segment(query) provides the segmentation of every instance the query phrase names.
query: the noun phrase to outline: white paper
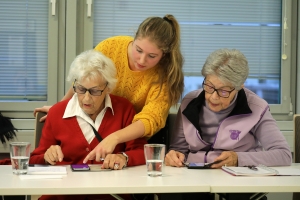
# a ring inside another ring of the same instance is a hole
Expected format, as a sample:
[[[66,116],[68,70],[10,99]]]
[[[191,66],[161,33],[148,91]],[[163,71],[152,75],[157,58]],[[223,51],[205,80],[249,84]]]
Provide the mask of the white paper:
[[[64,166],[47,166],[43,167],[29,167],[28,170],[27,175],[66,175],[67,173],[66,167]]]
[[[239,176],[262,176],[275,175],[277,174],[276,171],[271,171],[264,168],[256,167],[257,170],[253,170],[248,168],[249,167],[230,167],[222,166],[222,169],[227,172],[234,175]]]
[[[262,165],[258,165],[260,166],[256,167],[257,170],[252,170],[247,167],[230,167],[222,166],[222,169],[227,172],[234,175],[239,176],[268,176],[272,175],[283,176],[300,176],[300,169],[298,168],[293,168],[288,166],[286,167],[267,167]]]
[[[295,168],[281,167],[283,168],[277,167],[273,167],[278,171],[278,175],[285,176],[300,176],[300,169]]]
[[[30,175],[26,174],[28,175],[19,175],[19,178],[22,180],[39,179],[62,179],[63,177],[63,175]]]

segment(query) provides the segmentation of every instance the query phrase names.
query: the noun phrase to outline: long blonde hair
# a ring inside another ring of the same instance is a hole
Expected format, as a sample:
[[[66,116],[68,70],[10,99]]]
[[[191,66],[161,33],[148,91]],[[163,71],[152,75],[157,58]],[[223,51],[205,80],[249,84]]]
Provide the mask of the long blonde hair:
[[[160,69],[159,78],[160,88],[161,88],[166,76],[167,78],[167,83],[169,98],[171,105],[177,105],[178,101],[182,94],[184,87],[184,76],[182,70],[184,60],[180,48],[180,28],[179,24],[173,15],[168,14],[163,17],[150,17],[144,20],[140,25],[135,35],[135,39],[140,38],[147,38],[158,46],[158,48],[162,50],[164,54],[162,58],[159,62],[159,71]]]

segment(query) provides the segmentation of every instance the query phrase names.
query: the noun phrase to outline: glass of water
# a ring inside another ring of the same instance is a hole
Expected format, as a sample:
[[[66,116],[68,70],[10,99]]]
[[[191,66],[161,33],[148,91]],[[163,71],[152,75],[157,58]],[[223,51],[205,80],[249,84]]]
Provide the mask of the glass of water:
[[[146,162],[147,172],[148,176],[149,176],[153,177],[162,176],[163,170],[163,166],[165,154],[165,145],[163,144],[145,144],[144,147],[144,151]]]
[[[12,166],[13,174],[27,174],[28,169],[28,165],[30,153],[30,143],[28,142],[11,142],[10,145],[10,155]]]

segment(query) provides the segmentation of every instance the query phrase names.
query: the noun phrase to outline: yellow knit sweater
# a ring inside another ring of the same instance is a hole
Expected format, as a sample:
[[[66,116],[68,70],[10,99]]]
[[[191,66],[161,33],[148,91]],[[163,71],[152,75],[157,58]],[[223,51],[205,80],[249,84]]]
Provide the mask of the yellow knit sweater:
[[[155,83],[158,79],[158,73],[157,66],[145,71],[132,71],[129,67],[128,55],[127,52],[128,46],[133,40],[133,38],[128,36],[115,36],[102,41],[94,48],[108,57],[114,62],[117,69],[117,76],[118,82],[112,94],[124,97],[132,103],[137,113],[134,118],[133,122],[140,120],[144,124],[145,128],[144,136],[149,138],[158,131],[165,126],[166,119],[171,105],[168,100],[168,93],[166,85],[165,83],[160,94],[157,98],[159,90],[159,84]]]

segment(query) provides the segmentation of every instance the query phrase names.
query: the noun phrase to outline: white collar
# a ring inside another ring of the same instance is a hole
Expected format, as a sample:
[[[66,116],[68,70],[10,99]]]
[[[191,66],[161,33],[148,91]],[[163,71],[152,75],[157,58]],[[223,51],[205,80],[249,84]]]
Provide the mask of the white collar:
[[[81,118],[84,119],[91,124],[95,124],[94,123],[90,117],[82,110],[79,104],[78,99],[77,93],[75,93],[68,103],[64,113],[63,118],[67,118],[76,116]],[[114,114],[113,108],[112,106],[111,99],[109,94],[106,94],[105,99],[105,106],[103,110],[106,110],[107,108],[111,108],[113,116]],[[95,123],[97,122],[97,118],[99,117],[100,112],[97,117],[95,121]]]

